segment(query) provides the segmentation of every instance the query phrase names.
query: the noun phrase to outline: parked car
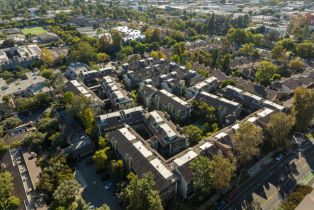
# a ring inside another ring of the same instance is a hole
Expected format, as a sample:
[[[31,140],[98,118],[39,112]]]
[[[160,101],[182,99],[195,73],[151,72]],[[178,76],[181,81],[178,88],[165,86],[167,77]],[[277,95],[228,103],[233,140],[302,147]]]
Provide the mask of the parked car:
[[[283,154],[279,153],[281,154],[278,154],[275,158],[275,160],[279,161],[283,158]]]
[[[107,190],[107,191],[111,189],[113,187],[113,183],[111,182],[107,183],[105,186],[105,190]]]
[[[105,181],[109,179],[111,177],[107,174],[106,174],[101,177],[102,181]]]

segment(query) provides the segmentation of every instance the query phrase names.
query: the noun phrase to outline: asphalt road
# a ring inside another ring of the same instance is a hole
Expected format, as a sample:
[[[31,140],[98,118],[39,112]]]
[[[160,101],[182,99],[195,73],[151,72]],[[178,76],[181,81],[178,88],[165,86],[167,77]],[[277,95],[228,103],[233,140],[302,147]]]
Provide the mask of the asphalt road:
[[[285,197],[286,197],[299,181],[303,179],[311,170],[312,167],[314,169],[314,145],[309,141],[301,146],[302,150],[303,158],[299,159],[299,155],[297,151],[291,152],[282,159],[255,177],[252,178],[248,184],[241,184],[239,188],[232,193],[232,200],[222,209],[229,210],[237,210],[243,209],[244,206],[247,209],[254,209],[253,205],[252,207],[253,196],[261,199],[258,200],[263,209],[271,209],[277,204]],[[308,167],[309,164],[311,167]]]

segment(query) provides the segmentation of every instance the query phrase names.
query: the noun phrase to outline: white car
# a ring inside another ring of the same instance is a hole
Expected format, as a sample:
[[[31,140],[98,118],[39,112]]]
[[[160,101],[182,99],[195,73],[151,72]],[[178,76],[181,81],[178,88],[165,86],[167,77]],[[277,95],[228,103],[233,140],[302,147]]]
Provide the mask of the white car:
[[[113,183],[111,182],[107,183],[105,186],[105,190],[109,190],[113,187]]]

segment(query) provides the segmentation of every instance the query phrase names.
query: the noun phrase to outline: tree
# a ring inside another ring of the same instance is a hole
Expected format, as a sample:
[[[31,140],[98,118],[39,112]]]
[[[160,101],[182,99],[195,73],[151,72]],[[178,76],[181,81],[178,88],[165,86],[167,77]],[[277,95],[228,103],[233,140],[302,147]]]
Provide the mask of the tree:
[[[0,210],[12,210],[17,209],[20,204],[20,200],[12,195],[13,187],[13,178],[11,174],[7,171],[1,171],[0,174]]]
[[[297,88],[294,92],[294,106],[295,124],[296,130],[300,131],[304,131],[308,126],[311,122],[314,116],[314,91],[309,89],[304,88],[300,87],[302,88]]]
[[[74,179],[70,180],[66,180],[62,182],[61,183],[54,192],[53,194],[53,198],[54,200],[57,205],[67,207],[71,205],[75,200],[77,194],[80,189],[80,184]]]
[[[110,171],[111,177],[112,177],[116,180],[118,181],[123,179],[125,175],[124,169],[124,165],[122,160],[112,160],[110,164]]]
[[[220,64],[222,71],[223,71],[227,74],[231,73],[230,72],[231,54],[230,56],[230,54],[226,54],[226,56],[225,54],[221,60]]]
[[[285,114],[285,113],[280,112],[272,115],[270,120],[267,125],[268,131],[270,135],[271,139],[271,142],[273,146],[277,146],[282,148],[286,148],[289,147],[289,134],[291,130],[294,125],[294,120],[293,116]]]
[[[46,64],[51,65],[54,59],[53,54],[51,50],[46,48],[42,48],[41,51],[41,55],[40,57],[42,61]]]
[[[110,51],[115,52],[116,52],[120,50],[122,42],[122,36],[120,32],[115,30],[114,29],[111,33],[112,39],[112,50]]]
[[[97,62],[101,63],[110,61],[110,56],[105,53],[98,53],[97,56]]]
[[[107,164],[109,158],[110,152],[110,147],[106,147],[106,148],[96,151],[92,158],[95,163],[98,170],[103,170]]]
[[[74,179],[74,177],[71,168],[67,165],[66,160],[64,157],[60,157],[56,158],[53,158],[49,159],[48,164],[45,164],[46,167],[42,169],[44,170],[40,173],[39,180],[39,182],[36,188],[40,191],[48,194],[49,198],[51,198],[54,191],[57,187],[59,185],[64,181],[66,180],[70,180]]]
[[[239,128],[236,132],[235,137],[235,142],[238,158],[240,163],[246,163],[251,160],[255,156],[259,154],[260,150],[259,146],[263,143],[263,132],[261,128],[257,126],[250,122],[246,121],[246,122],[241,123]]]
[[[295,72],[302,72],[304,70],[305,66],[305,65],[302,59],[298,57],[293,59],[289,62],[288,67]]]
[[[103,149],[108,145],[108,141],[107,136],[100,136],[98,139],[98,143],[100,148]]]
[[[179,56],[180,56],[184,53],[186,49],[185,47],[185,43],[183,42],[178,42],[180,43],[176,43],[173,47],[173,54],[175,54]]]
[[[282,45],[280,45],[276,44],[274,48],[271,51],[271,58],[281,63],[285,63],[286,62],[288,58],[286,54],[286,51]]]
[[[137,176],[132,176],[132,179],[131,179],[129,184],[124,188],[120,194],[120,198],[124,201],[127,206],[127,209],[132,210],[163,210],[160,197],[159,192],[153,189],[155,185],[155,183],[153,175],[151,172],[147,172],[141,179]]]
[[[85,200],[81,198],[82,199],[80,199],[76,202],[76,206],[75,210],[89,210],[89,207]]]
[[[87,64],[91,61],[95,61],[97,60],[97,56],[96,49],[89,43],[85,41],[81,42],[80,42],[74,46],[74,47],[70,52],[70,58],[71,60],[76,62],[77,61],[83,62]]]
[[[98,208],[95,209],[97,210],[110,210],[109,206],[105,204],[104,204]]]
[[[189,166],[193,174],[193,184],[196,189],[200,192],[205,194],[210,192],[212,183],[212,179],[213,175],[211,172],[211,163],[209,159],[207,157],[203,156],[199,156],[193,160],[190,164]]]
[[[256,76],[256,80],[262,84],[262,85],[266,85],[270,84],[271,81],[274,74],[276,74],[278,72],[278,68],[272,63],[268,61],[261,61],[257,69]]]
[[[90,108],[88,108],[83,111],[81,121],[82,119],[83,126],[85,130],[88,135],[92,136],[94,132],[94,124],[95,126],[94,117],[94,113],[92,109]]]
[[[183,128],[183,132],[187,137],[191,145],[195,145],[196,144],[201,140],[202,140],[202,133],[201,129],[193,125],[188,125],[190,126],[187,126]]]
[[[305,59],[313,59],[314,57],[314,44],[308,41],[306,42],[304,42],[297,45],[296,50],[298,56]]]
[[[14,128],[22,124],[22,122],[19,118],[15,117],[11,117],[7,118],[0,123],[3,128],[4,131]]]
[[[216,116],[216,109],[214,107],[210,106],[207,104],[203,102],[199,102],[195,100],[192,101],[193,110],[193,114],[197,117],[203,120],[207,121],[211,123],[213,123],[217,121]]]
[[[236,167],[229,158],[225,158],[221,155],[215,155],[211,161],[210,162],[210,170],[212,181],[211,186],[216,190],[222,190],[227,187],[228,187],[232,177],[233,177],[236,169]]]
[[[218,190],[222,190],[229,186],[232,176],[233,177],[236,169],[235,165],[228,159],[220,155],[215,155],[212,160],[205,156],[200,156],[195,159],[191,162],[189,166],[193,173],[193,184],[197,190],[198,190],[202,193],[209,193],[211,189]]]

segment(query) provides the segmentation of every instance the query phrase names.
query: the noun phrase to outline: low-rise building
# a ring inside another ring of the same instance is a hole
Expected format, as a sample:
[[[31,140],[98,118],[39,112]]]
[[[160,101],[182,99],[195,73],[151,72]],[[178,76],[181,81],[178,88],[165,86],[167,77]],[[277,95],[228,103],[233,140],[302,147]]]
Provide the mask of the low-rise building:
[[[104,94],[110,101],[114,109],[122,110],[125,109],[130,108],[134,106],[134,103],[132,99],[129,95],[127,91],[122,88],[121,84],[116,81],[113,77],[109,76],[105,76],[101,82],[101,85],[102,91]]]
[[[200,82],[195,85],[191,87],[187,88],[186,93],[186,98],[189,99],[190,99],[197,95],[200,91],[211,92],[219,88],[219,83],[217,78],[215,77],[210,77],[205,80],[201,82]]]
[[[125,124],[132,125],[141,123],[143,121],[144,111],[143,107],[141,106],[137,106],[139,107],[135,107],[127,109],[100,115],[96,116],[95,119],[95,123],[98,130],[98,135],[100,136],[105,133],[112,130],[122,127]]]
[[[191,111],[191,105],[187,102],[183,100],[171,93],[165,90],[158,90],[155,95],[154,100],[154,107],[159,110],[165,111],[166,112],[172,117],[177,120],[182,121],[183,121],[187,120],[190,115]]]
[[[243,104],[244,107],[251,110],[256,110],[262,107],[262,102],[263,104],[264,99],[258,96],[242,90],[233,86],[229,85],[227,86],[226,86],[224,95],[225,97],[230,99],[235,100],[240,103]]]
[[[126,125],[121,128],[108,133],[108,139],[114,150],[125,162],[125,164],[128,170],[133,172],[142,177],[146,172],[150,171],[154,175],[155,183],[155,187],[160,193],[160,195],[163,201],[168,201],[174,197],[176,190],[176,181],[175,176],[167,164],[164,164],[162,159],[156,153],[152,151],[150,147],[140,135],[133,129],[130,126]]]
[[[33,96],[39,93],[44,93],[50,91],[48,87],[46,87],[46,79],[41,76],[40,76],[39,72],[28,72],[24,74],[26,75],[27,79],[22,80],[18,80],[12,83],[8,84],[2,79],[0,79],[0,101],[3,102],[3,97],[9,95],[15,97],[21,96],[24,97]]]
[[[153,111],[146,114],[146,124],[149,130],[152,134],[152,137],[148,140],[153,148],[157,151],[164,157],[170,157],[184,150],[188,145],[188,141],[186,137],[180,132],[180,128],[170,121],[171,120],[166,119],[165,114],[159,111]]]
[[[202,91],[196,95],[194,99],[194,100],[208,104],[210,106],[214,107],[217,111],[218,117],[218,121],[222,122],[220,123],[225,123],[230,124],[235,122],[237,118],[240,114],[242,107],[239,103],[232,101],[229,100],[225,98],[205,92],[206,91]]]
[[[92,104],[91,104],[93,108],[96,113],[100,113],[104,104],[102,100],[93,92],[81,82],[77,80],[69,80],[67,84],[66,85],[66,90],[78,95],[82,95],[90,99]]]

